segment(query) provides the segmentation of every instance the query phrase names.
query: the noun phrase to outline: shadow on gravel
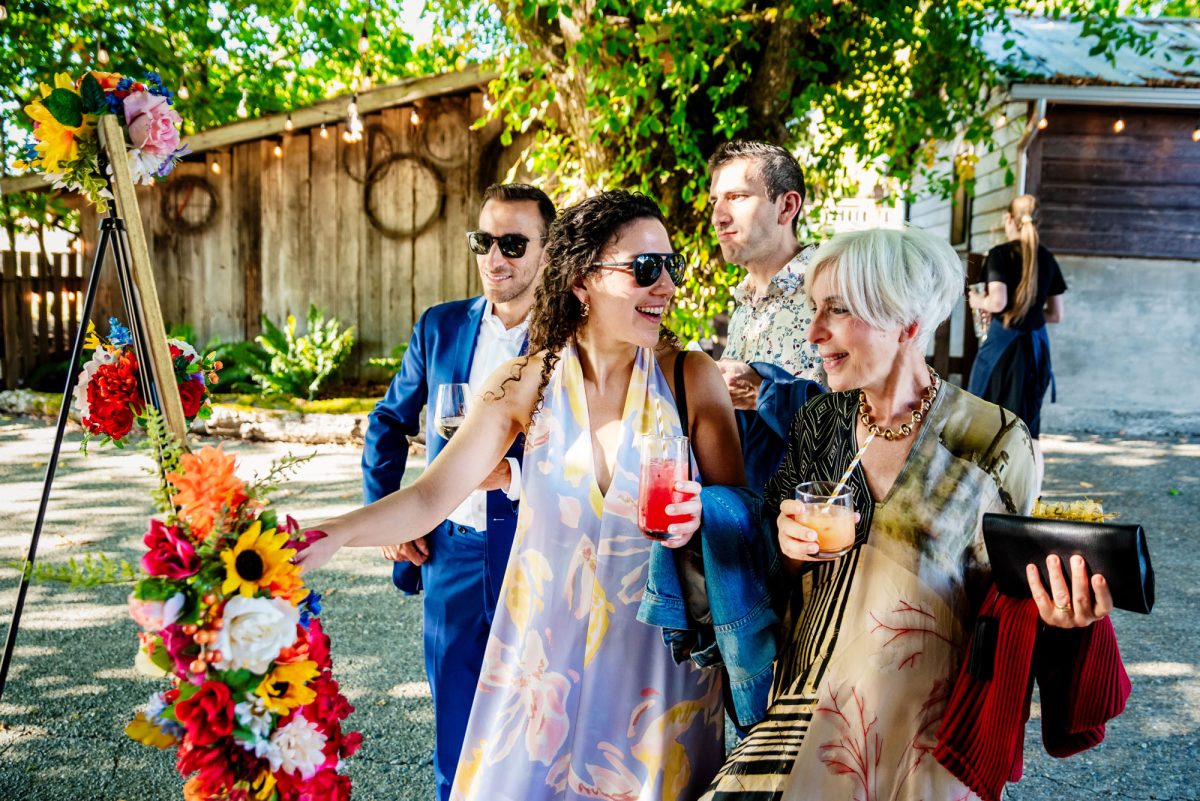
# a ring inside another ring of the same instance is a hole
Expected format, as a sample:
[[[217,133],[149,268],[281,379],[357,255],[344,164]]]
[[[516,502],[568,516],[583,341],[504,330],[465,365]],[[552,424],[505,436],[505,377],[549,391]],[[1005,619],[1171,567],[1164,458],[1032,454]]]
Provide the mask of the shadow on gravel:
[[[1111,724],[1103,746],[1068,760],[1053,760],[1042,751],[1037,706],[1026,734],[1025,778],[1005,792],[1007,801],[1064,801],[1068,799],[1195,799],[1200,780],[1200,622],[1200,553],[1195,546],[1196,522],[1200,517],[1200,445],[1178,440],[1122,441],[1109,438],[1048,436],[1043,439],[1047,460],[1047,499],[1101,498],[1109,511],[1146,526],[1157,573],[1157,606],[1149,618],[1120,612],[1113,617],[1134,689],[1128,710]],[[125,612],[126,586],[79,592],[57,584],[36,584],[29,595],[14,668],[0,708],[0,798],[4,801],[165,801],[182,797],[171,751],[158,752],[127,740],[122,727],[151,693],[164,689],[167,682],[134,674],[135,628]],[[349,764],[357,801],[425,801],[432,796],[432,772],[428,764],[433,721],[422,664],[419,599],[403,597],[390,586],[388,566],[371,550],[347,552],[313,577],[310,586],[326,595],[323,618],[333,643],[336,675],[357,711],[347,723],[364,734],[366,746]],[[136,561],[150,508],[144,456],[105,449],[81,458],[77,433],[67,445],[41,549],[42,560],[59,561],[91,551]],[[29,421],[0,419],[0,562],[21,557],[31,529],[52,431]],[[308,523],[353,508],[360,498],[359,452],[351,447],[321,446],[317,455],[275,496],[276,507]],[[246,470],[265,471],[270,461],[288,452],[311,453],[312,446],[230,442]],[[0,569],[0,636],[4,635],[16,592],[16,570]]]

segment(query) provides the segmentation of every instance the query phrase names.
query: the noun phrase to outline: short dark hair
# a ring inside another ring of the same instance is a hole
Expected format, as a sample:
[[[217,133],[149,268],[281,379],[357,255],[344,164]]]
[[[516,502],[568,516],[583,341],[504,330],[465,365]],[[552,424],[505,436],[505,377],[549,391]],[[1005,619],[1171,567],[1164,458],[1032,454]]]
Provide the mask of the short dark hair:
[[[509,184],[493,184],[487,187],[483,194],[483,199],[481,206],[490,200],[495,200],[505,202],[514,202],[527,201],[536,202],[544,224],[543,231],[548,231],[556,216],[556,209],[552,201],[544,191],[531,185],[518,183]]]
[[[764,182],[769,200],[775,201],[784,193],[794,191],[800,194],[802,208],[806,195],[806,188],[802,168],[793,155],[783,148],[766,142],[751,140],[733,140],[721,144],[709,159],[707,165],[710,178],[721,167],[734,160],[747,159],[756,162],[759,175]],[[792,219],[793,231],[796,231],[801,213]]]

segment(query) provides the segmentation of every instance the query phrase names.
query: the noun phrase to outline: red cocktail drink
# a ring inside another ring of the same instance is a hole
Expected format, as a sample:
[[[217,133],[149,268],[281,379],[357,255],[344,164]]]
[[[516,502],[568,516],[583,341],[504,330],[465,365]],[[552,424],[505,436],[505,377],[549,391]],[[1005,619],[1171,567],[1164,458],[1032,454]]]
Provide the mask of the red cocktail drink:
[[[686,437],[663,437],[647,436],[643,438],[638,507],[639,527],[648,538],[662,540],[670,538],[669,526],[674,523],[685,523],[690,519],[690,515],[667,515],[666,506],[688,500],[690,496],[674,488],[677,482],[689,480],[690,455]]]

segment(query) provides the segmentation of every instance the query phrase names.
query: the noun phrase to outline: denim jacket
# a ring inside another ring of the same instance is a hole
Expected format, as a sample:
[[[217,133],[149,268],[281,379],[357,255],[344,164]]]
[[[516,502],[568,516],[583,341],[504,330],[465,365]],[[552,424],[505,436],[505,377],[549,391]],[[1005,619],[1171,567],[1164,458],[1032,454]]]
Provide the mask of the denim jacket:
[[[772,600],[772,589],[782,576],[779,552],[773,545],[770,528],[761,521],[761,496],[744,487],[709,486],[702,489],[702,527],[697,536],[702,564],[702,578],[695,569],[688,578],[689,555],[694,563],[695,551],[673,550],[656,543],[652,548],[646,589],[637,616],[640,621],[660,627],[677,663],[689,658],[700,667],[726,667],[737,725],[747,728],[764,718],[767,709],[781,620]],[[684,585],[704,585],[704,597],[694,600]]]

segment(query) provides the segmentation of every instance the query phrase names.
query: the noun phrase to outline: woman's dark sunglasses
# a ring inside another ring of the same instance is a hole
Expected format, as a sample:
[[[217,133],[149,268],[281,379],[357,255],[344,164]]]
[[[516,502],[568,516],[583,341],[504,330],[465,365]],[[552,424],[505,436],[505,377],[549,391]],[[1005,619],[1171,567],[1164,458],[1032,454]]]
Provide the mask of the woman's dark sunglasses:
[[[525,253],[530,238],[519,234],[506,234],[496,237],[487,232],[479,230],[474,230],[467,233],[469,247],[472,252],[478,255],[485,255],[490,252],[493,242],[497,244],[502,255],[508,258],[521,258]]]
[[[674,253],[645,253],[637,256],[631,261],[593,263],[595,267],[616,268],[631,268],[624,271],[632,272],[637,284],[642,287],[649,287],[657,283],[662,272],[665,268],[673,283],[677,286],[681,285],[686,261],[682,254]]]

